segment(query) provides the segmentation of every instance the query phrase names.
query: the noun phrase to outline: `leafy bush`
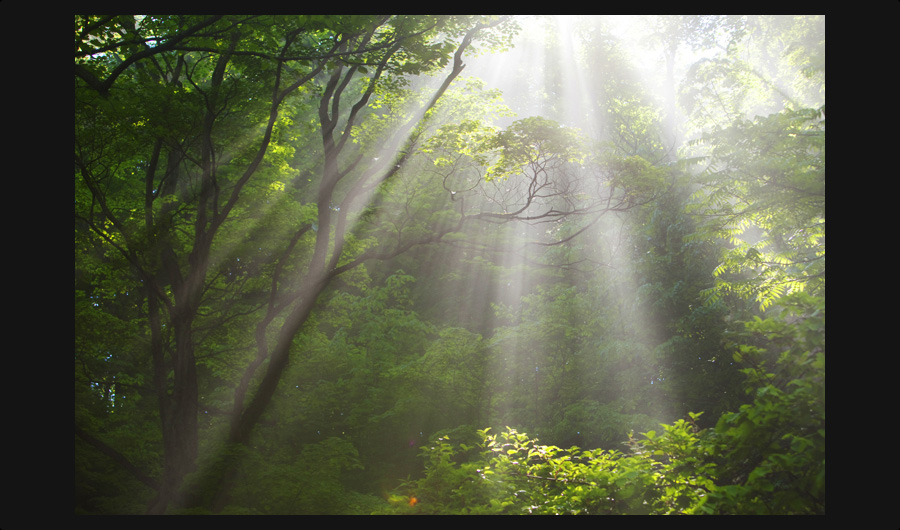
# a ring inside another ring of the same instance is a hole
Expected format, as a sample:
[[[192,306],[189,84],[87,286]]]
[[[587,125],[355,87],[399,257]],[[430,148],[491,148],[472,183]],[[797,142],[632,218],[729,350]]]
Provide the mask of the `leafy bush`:
[[[784,298],[780,315],[747,323],[734,359],[746,364],[747,391],[753,393],[754,401],[721,416],[713,429],[699,429],[696,421],[702,413],[689,413],[689,418],[661,425],[661,432],[648,431],[639,439],[630,437],[628,452],[545,446],[512,428],[497,434],[481,429],[479,443],[454,445],[446,435],[421,449],[426,462],[425,477],[401,484],[382,513],[465,514],[825,514],[824,300],[801,292]]]

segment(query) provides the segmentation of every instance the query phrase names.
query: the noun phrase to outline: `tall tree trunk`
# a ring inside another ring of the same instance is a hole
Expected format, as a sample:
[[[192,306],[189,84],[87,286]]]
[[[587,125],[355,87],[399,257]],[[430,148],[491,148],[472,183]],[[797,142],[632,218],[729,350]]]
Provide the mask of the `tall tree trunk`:
[[[367,91],[351,110],[346,128],[336,142],[334,134],[340,112],[340,97],[357,68],[350,68],[341,82],[343,67],[337,67],[331,76],[321,99],[319,112],[324,152],[323,176],[317,196],[318,209],[315,247],[298,300],[280,328],[275,345],[270,351],[267,370],[244,412],[235,410],[226,447],[213,469],[204,470],[203,475],[191,488],[185,507],[206,507],[214,512],[220,511],[227,503],[227,494],[238,472],[233,460],[249,442],[252,431],[268,406],[287,367],[294,338],[309,319],[318,299],[333,277],[361,263],[362,258],[339,268],[335,266],[342,252],[345,225],[339,224],[335,236],[331,235],[333,196],[336,186],[344,175],[338,166],[341,150],[349,138],[354,116],[367,101],[371,91]],[[401,130],[406,135],[436,103],[463,69],[462,55],[479,31],[489,26],[477,25],[464,36],[454,56],[452,69],[415,121],[411,121]],[[387,174],[393,174],[402,162],[398,161]],[[391,54],[400,47],[395,47],[387,53]],[[243,400],[244,389],[239,393]]]
[[[160,401],[159,405],[164,454],[163,473],[158,496],[148,508],[148,514],[163,514],[171,505],[178,505],[179,494],[185,475],[195,469],[199,443],[198,428],[199,396],[192,330],[198,307],[201,289],[194,286],[203,276],[193,272],[185,282],[178,278],[173,284],[176,301],[169,320],[175,335],[175,346],[171,365],[174,376],[172,395],[168,393],[168,364],[163,353],[154,346],[155,383]],[[150,309],[158,313],[158,302],[153,302]],[[158,314],[151,319],[157,320],[157,326],[151,325],[151,332],[158,326]],[[151,339],[153,345],[160,341]],[[170,264],[170,270],[175,264]]]

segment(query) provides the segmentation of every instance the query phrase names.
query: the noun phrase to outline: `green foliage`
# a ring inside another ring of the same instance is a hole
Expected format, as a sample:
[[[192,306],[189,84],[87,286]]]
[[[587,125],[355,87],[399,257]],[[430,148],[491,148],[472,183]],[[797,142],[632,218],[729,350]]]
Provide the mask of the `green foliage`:
[[[707,237],[720,237],[729,243],[722,253],[722,261],[714,272],[718,282],[708,293],[713,300],[726,293],[755,298],[763,311],[781,296],[798,291],[824,292],[825,262],[825,133],[824,112],[823,108],[786,111],[750,121],[740,120],[727,129],[707,135],[703,141],[710,146],[709,167],[699,181],[703,186],[698,193],[694,211],[708,216],[708,221],[700,233]]]
[[[361,468],[358,451],[350,441],[344,438],[331,437],[317,443],[304,445],[298,454],[290,454],[284,450],[285,446],[269,448],[272,454],[257,452],[245,464],[246,475],[242,477],[232,496],[242,501],[237,505],[253,508],[261,514],[335,514],[348,513],[347,498],[350,494],[342,480],[346,472]]]
[[[801,291],[824,295],[825,259],[825,128],[824,85],[824,17],[816,16],[746,16],[746,35],[729,46],[726,53],[696,62],[690,69],[682,89],[681,99],[700,138],[687,146],[690,153],[701,156],[707,165],[696,181],[700,185],[691,213],[707,217],[696,238],[717,238],[725,243],[715,272],[716,285],[704,293],[713,301],[726,296],[755,299],[762,312],[783,295]]]
[[[661,121],[658,108],[644,100],[639,95],[626,93],[621,95],[611,95],[604,105],[607,134],[606,142],[612,147],[612,153],[629,157],[648,157],[659,158],[664,150],[664,146],[660,143]]]
[[[782,301],[785,310],[782,316],[748,322],[746,340],[763,338],[777,373],[765,372],[758,358],[768,353],[760,347],[741,347],[743,362],[748,355],[757,359],[748,369],[748,390],[754,394],[753,402],[721,416],[714,429],[699,429],[700,412],[643,434],[642,439],[630,438],[628,452],[546,446],[512,428],[496,435],[480,430],[481,443],[452,445],[447,436],[421,448],[427,467],[424,478],[402,484],[383,513],[634,514],[825,514],[824,301],[804,295],[795,295]]]
[[[535,432],[560,443],[588,444],[592,446],[614,447],[625,439],[629,430],[656,424],[649,417],[657,412],[650,407],[655,360],[645,344],[623,337],[620,341],[610,336],[619,316],[608,304],[610,295],[601,281],[584,288],[560,282],[537,288],[534,293],[523,297],[518,311],[509,316],[513,319],[509,326],[497,328],[490,342],[490,365],[495,367],[487,380],[492,394],[490,416],[490,425],[512,425]]]
[[[461,328],[445,328],[440,330],[436,339],[431,341],[424,354],[392,370],[391,374],[396,383],[399,399],[394,409],[412,418],[422,418],[423,428],[429,431],[434,431],[472,423],[479,419],[487,375],[487,359],[484,342],[480,336]]]
[[[497,161],[488,171],[486,176],[487,180],[507,178],[526,169],[536,170],[549,162],[555,163],[578,162],[584,158],[583,141],[577,131],[562,126],[552,120],[540,117],[530,117],[515,122],[505,130],[498,133],[490,142],[490,146],[500,152]]]
[[[746,17],[747,37],[731,43],[725,54],[700,60],[690,66],[681,89],[679,101],[689,115],[689,124],[700,129],[708,127],[725,127],[732,120],[742,116],[767,115],[785,108],[795,110],[806,107],[816,108],[824,103],[824,41],[825,37],[824,16],[755,15]]]
[[[511,116],[499,92],[480,79],[457,77],[473,53],[507,49],[518,28],[514,17],[422,15],[178,16],[75,15],[75,513],[296,514],[417,513],[501,514],[824,513],[824,105],[824,35],[820,17],[680,17],[660,20],[655,37],[672,59],[679,46],[726,49],[690,69],[682,100],[693,112],[691,125],[705,128],[691,148],[708,166],[692,176],[675,159],[673,109],[661,110],[605,21],[586,19],[566,25],[584,41],[554,36],[539,74],[531,61],[516,74],[523,92],[542,100],[550,117],[531,116],[501,127],[493,120]],[[752,69],[750,57],[776,57],[770,68]],[[402,483],[385,504],[381,495]]]
[[[493,127],[485,126],[481,120],[465,120],[459,123],[453,123],[442,126],[438,132],[429,138],[428,142],[423,152],[435,155],[433,161],[435,166],[443,167],[457,162],[460,154],[472,159],[477,166],[483,166],[488,164],[491,158],[491,152],[488,146],[496,131]]]
[[[628,203],[639,202],[648,202],[662,190],[666,184],[667,172],[665,168],[655,166],[645,159],[636,155],[625,157],[607,154],[602,164],[603,169],[611,175],[610,184],[612,188],[622,190]]]
[[[739,411],[723,415],[715,427],[715,455],[722,468],[719,476],[721,487],[711,497],[711,506],[705,509],[710,513],[781,513],[802,514],[825,513],[825,307],[823,299],[797,293],[781,300],[783,312],[778,318],[757,319],[747,323],[742,345],[734,357],[748,367],[748,389],[754,397],[753,403],[741,407]]]

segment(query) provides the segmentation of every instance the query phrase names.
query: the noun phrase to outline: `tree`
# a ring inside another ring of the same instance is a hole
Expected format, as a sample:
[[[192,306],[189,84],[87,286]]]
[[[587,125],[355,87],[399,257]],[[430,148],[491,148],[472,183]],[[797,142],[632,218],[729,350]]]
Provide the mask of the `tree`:
[[[101,301],[94,307],[132,326],[132,342],[145,353],[129,375],[144,378],[136,391],[156,401],[162,437],[162,471],[148,513],[161,513],[182,507],[223,509],[234,474],[233,465],[273,398],[299,334],[332,280],[370,261],[391,259],[417,246],[435,243],[474,221],[547,223],[573,216],[593,216],[632,205],[622,190],[603,188],[613,177],[603,173],[586,179],[575,134],[547,120],[527,118],[505,131],[490,130],[467,148],[446,144],[446,127],[428,144],[441,100],[464,68],[463,55],[482,42],[487,46],[505,46],[514,27],[509,19],[496,17],[366,16],[326,17],[85,17],[76,17],[76,241],[84,251],[76,259],[77,276],[85,282],[80,300],[91,299],[99,282],[119,282],[111,298],[138,293],[133,303]],[[387,239],[377,238],[388,224],[367,224],[375,211],[392,201],[409,201],[391,189],[408,166],[438,144],[445,153],[455,150],[483,168],[475,187],[449,189],[458,201],[453,222],[400,231]],[[221,459],[197,468],[201,455],[200,416],[211,411],[228,416],[229,428]],[[443,79],[420,101],[411,77],[439,72]],[[100,438],[79,427],[81,437],[96,446]],[[232,399],[222,402],[222,388],[232,388]],[[538,242],[536,246],[557,245],[564,241]],[[77,422],[92,422],[87,413]],[[213,394],[219,406],[208,406]]]
[[[676,59],[680,48],[687,46],[694,52],[716,47],[728,48],[745,33],[746,22],[742,16],[730,15],[666,15],[652,17],[645,20],[650,30],[645,40],[648,45],[662,48],[666,66],[665,91],[666,106],[665,135],[669,149],[669,161],[675,160],[675,150],[682,141],[677,132],[676,96],[677,84],[675,77]]]
[[[696,236],[727,241],[715,273],[718,283],[706,293],[714,299],[729,293],[756,299],[763,311],[782,295],[803,290],[824,294],[825,254],[825,133],[824,78],[824,18],[817,16],[748,17],[748,33],[719,56],[701,60],[690,68],[680,99],[691,115],[691,122],[697,130],[685,153],[702,165],[691,213],[704,219]]]
[[[689,413],[687,417],[629,439],[627,451],[601,449],[589,450],[545,445],[514,428],[492,435],[488,429],[479,431],[476,442],[455,442],[448,436],[440,436],[421,447],[427,470],[421,479],[404,482],[390,498],[390,505],[382,513],[460,514],[825,514],[824,302],[802,293],[783,299],[784,314],[748,323],[734,358],[747,364],[747,391],[754,396],[752,402],[721,416],[712,429],[698,428],[699,413]]]
[[[163,440],[163,473],[150,513],[164,513],[171,505],[219,503],[178,497],[185,475],[195,469],[198,456],[201,358],[218,354],[197,351],[201,331],[237,322],[254,330],[256,352],[246,362],[234,391],[229,441],[244,444],[269,402],[289,358],[292,342],[331,279],[368,259],[403,251],[395,248],[380,256],[369,254],[339,264],[347,243],[348,212],[365,191],[389,179],[405,162],[406,156],[390,154],[404,145],[424,114],[433,107],[464,67],[462,56],[477,40],[502,45],[510,22],[503,18],[372,16],[322,17],[181,17],[77,16],[76,21],[76,235],[103,260],[118,260],[98,273],[127,280],[145,301],[137,305],[149,354]],[[426,103],[376,148],[386,152],[380,163],[360,165],[364,153],[351,140],[371,96],[385,85],[404,85],[406,76],[437,71],[452,61],[452,66]],[[298,193],[294,206],[282,191],[289,183],[290,154],[300,146],[291,120],[301,118],[305,104],[317,109],[321,159],[312,168],[322,172],[311,202]],[[293,220],[253,250],[240,223],[267,200],[292,213]],[[265,362],[269,363],[249,401],[250,386]],[[292,269],[297,260],[305,261],[304,270]]]
[[[698,60],[689,67],[679,92],[679,102],[689,117],[688,125],[692,129],[723,129],[736,119],[767,115],[787,109],[796,111],[805,108],[817,108],[824,103],[824,16],[790,16],[747,16],[745,36],[733,42],[724,53]]]
[[[760,117],[742,118],[749,83],[739,82],[728,118],[694,111],[696,167],[674,162],[661,114],[601,25],[579,24],[593,85],[602,89],[582,115],[604,118],[594,139],[545,117],[526,116],[497,127],[494,116],[510,116],[497,91],[463,75],[465,57],[508,47],[517,29],[513,18],[488,16],[111,16],[75,18],[76,511],[80,513],[356,513],[372,511],[397,478],[410,474],[398,508],[415,511],[695,513],[722,510],[800,512],[825,489],[817,458],[825,445],[818,414],[806,419],[797,411],[818,410],[825,343],[806,348],[821,334],[824,290],[824,108],[816,103],[818,26],[763,17],[733,20],[797,45],[774,67],[750,69],[748,56],[776,52],[751,34],[692,69],[682,100],[708,111],[719,86],[754,77],[790,96]],[[722,20],[699,18],[700,34],[680,35],[675,47],[726,43]],[[540,446],[522,431],[562,444],[601,446],[607,452]],[[435,440],[421,483],[415,447],[430,438]],[[809,74],[794,93],[784,89],[789,63]],[[627,454],[614,451],[632,429],[649,434]],[[649,433],[654,424],[702,408],[707,413],[667,424],[663,436]],[[472,437],[478,427],[510,425],[519,431]],[[737,392],[740,363],[747,363],[751,394]],[[486,470],[502,470],[503,482],[488,480]],[[465,443],[459,453],[440,436]],[[557,78],[547,94],[564,94]],[[748,296],[770,313],[748,308]]]
[[[824,108],[787,111],[750,121],[739,121],[729,128],[704,138],[712,147],[708,168],[702,182],[705,188],[697,194],[702,200],[697,211],[707,213],[711,219],[706,228],[731,242],[714,274],[720,279],[711,293],[714,297],[729,292],[756,298],[762,311],[779,297],[792,292],[807,290],[814,293],[824,293],[825,259],[825,153]],[[714,204],[714,213],[703,209]]]
[[[811,17],[797,17],[793,22],[752,20],[751,28],[772,28],[773,50],[788,42],[786,60],[770,69],[753,68],[753,77],[774,94],[777,105],[751,119],[743,117],[751,82],[734,83],[752,69],[734,60],[746,42],[732,41],[725,59],[704,60],[693,71],[710,75],[696,96],[717,105],[697,106],[693,117],[710,126],[695,145],[706,148],[703,170],[691,175],[689,164],[671,167],[667,186],[648,207],[629,212],[638,305],[658,327],[639,336],[655,348],[668,395],[715,411],[714,415],[694,413],[631,440],[629,453],[543,445],[517,428],[494,435],[483,429],[475,442],[441,435],[422,448],[427,468],[421,479],[404,482],[392,498],[388,513],[613,513],[818,514],[825,513],[824,289],[824,108],[808,97],[825,85],[807,81],[820,80],[818,25]],[[654,141],[622,142],[612,134],[612,144],[625,151],[609,153],[609,165],[624,172],[645,166],[638,174],[652,179],[654,172],[644,153],[627,151]],[[811,90],[796,99],[760,73],[796,63],[804,66],[800,84]],[[541,324],[540,312],[534,311],[525,326],[503,339],[518,338],[530,346],[554,333],[529,330]],[[621,124],[635,124],[636,105],[618,107]],[[540,390],[535,374],[514,374],[533,394]],[[723,397],[723,390],[735,395],[739,367],[746,379],[746,396]],[[747,297],[756,299],[758,310],[743,307]],[[586,417],[602,416],[601,410],[593,410]],[[562,351],[573,349],[557,339]],[[758,42],[758,32],[747,39]]]

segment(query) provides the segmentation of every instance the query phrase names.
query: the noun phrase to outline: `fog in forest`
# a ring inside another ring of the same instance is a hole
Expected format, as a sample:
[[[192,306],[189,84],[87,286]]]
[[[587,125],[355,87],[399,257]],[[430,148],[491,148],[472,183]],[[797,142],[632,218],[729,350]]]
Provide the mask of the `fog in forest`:
[[[251,15],[75,15],[75,514],[824,514],[825,112],[824,16],[746,15],[617,16]]]

